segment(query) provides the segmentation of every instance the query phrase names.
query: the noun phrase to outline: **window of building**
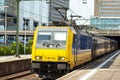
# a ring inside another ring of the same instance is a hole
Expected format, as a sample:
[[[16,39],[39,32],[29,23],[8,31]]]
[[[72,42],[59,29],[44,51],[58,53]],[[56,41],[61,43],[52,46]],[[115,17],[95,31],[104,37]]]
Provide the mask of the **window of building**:
[[[82,0],[82,3],[85,4],[87,3],[87,0]]]
[[[12,23],[13,23],[13,17],[7,17],[7,22]]]
[[[120,1],[103,1],[102,4],[120,4]]]
[[[0,25],[0,30],[4,30],[4,25]]]
[[[15,18],[13,18],[13,23],[17,24],[15,23],[17,23],[17,19]]]
[[[1,13],[0,15],[0,22],[3,21],[4,21],[3,15]]]
[[[35,27],[37,27],[39,22],[35,21],[33,23],[34,28]]]
[[[110,9],[112,10],[103,10],[100,12],[111,12],[112,15],[112,13],[116,14],[118,12],[120,12],[120,8],[119,10],[114,10]],[[115,12],[116,13],[114,13],[114,12]]]
[[[24,23],[23,21],[23,30],[30,30],[30,28],[29,24],[30,20],[28,19],[23,19]]]
[[[46,23],[43,23],[40,25],[45,26],[46,26]]]
[[[104,8],[102,9],[107,8],[114,8],[112,9],[116,8],[120,8],[120,6],[103,6],[100,8]]]
[[[4,19],[5,17],[5,15],[3,14],[1,14],[1,18]]]

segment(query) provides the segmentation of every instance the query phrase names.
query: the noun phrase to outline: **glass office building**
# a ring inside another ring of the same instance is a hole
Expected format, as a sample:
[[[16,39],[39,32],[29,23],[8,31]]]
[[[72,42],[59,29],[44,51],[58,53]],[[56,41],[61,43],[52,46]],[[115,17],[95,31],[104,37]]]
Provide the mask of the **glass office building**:
[[[0,30],[16,30],[16,0],[0,0]],[[4,43],[5,41],[5,35],[1,35],[0,38],[0,43]],[[7,36],[7,39],[11,38],[11,36]],[[6,23],[6,27],[5,25]]]
[[[94,15],[96,16],[109,17],[120,17],[120,0],[95,0],[95,8]]]
[[[16,1],[14,0],[0,0],[0,30],[4,30],[5,28],[5,24],[7,25],[6,28],[6,30],[16,30]],[[6,23],[5,22],[5,16],[7,20]]]
[[[91,22],[90,22],[92,26],[99,28],[97,29],[108,30],[118,30],[119,29],[120,31],[120,18],[91,18]]]
[[[67,16],[67,9],[69,9],[69,1],[71,0],[50,0],[49,4],[48,2],[49,6],[49,21],[63,21],[65,16]],[[63,16],[64,16],[64,17],[63,18]]]
[[[0,30],[4,30],[4,18],[3,13],[4,15],[4,0],[0,0]]]
[[[95,8],[94,12],[94,16],[97,18],[91,18],[91,25],[96,26],[98,27],[96,28],[102,29],[109,30],[107,29],[111,30],[120,29],[120,0],[95,0],[95,6],[94,10]]]

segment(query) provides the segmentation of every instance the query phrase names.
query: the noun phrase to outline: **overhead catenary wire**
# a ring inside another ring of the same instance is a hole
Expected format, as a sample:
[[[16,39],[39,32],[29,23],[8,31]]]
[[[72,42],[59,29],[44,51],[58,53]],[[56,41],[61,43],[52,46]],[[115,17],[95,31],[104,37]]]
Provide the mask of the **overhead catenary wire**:
[[[48,19],[48,17],[45,16],[42,16],[43,15],[37,14],[31,11],[26,10],[23,8],[23,6],[20,6],[20,12],[22,12],[22,13],[25,12],[25,13],[30,13],[34,15],[33,17],[36,16],[36,17],[38,16],[38,17],[40,17],[40,18]],[[76,12],[73,11],[72,9],[69,8],[69,11],[72,12],[73,14],[78,15]],[[12,4],[7,4],[15,8],[14,9],[16,10],[16,8]],[[60,7],[65,7],[64,6],[57,3],[57,5],[59,5]],[[85,17],[82,16],[82,18],[86,19]],[[42,6],[42,8],[45,8],[45,6]],[[44,0],[41,0],[41,1],[44,1]],[[33,2],[35,2],[34,0]],[[51,0],[54,1],[54,0]],[[22,12],[22,11],[24,11]],[[23,9],[22,8],[23,8]]]

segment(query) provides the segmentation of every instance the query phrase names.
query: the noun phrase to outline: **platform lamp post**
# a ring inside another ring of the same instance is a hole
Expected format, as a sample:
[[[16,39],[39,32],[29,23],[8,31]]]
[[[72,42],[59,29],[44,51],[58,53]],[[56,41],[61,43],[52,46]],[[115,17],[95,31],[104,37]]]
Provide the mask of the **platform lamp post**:
[[[49,13],[50,11],[49,18],[50,23],[51,21],[51,13],[52,5],[52,1],[50,0],[46,0],[46,3],[50,4],[49,5]]]
[[[25,22],[25,27],[24,25],[25,30],[24,37],[24,54],[26,54],[26,20]]]
[[[10,6],[4,6],[5,10],[5,29],[4,27],[5,33],[5,45],[6,47],[7,39],[6,31],[7,27],[7,8]]]
[[[19,50],[19,5],[20,1],[46,1],[46,2],[50,0],[16,0],[17,6],[17,24],[16,37],[16,52],[15,57],[19,57],[20,59]]]

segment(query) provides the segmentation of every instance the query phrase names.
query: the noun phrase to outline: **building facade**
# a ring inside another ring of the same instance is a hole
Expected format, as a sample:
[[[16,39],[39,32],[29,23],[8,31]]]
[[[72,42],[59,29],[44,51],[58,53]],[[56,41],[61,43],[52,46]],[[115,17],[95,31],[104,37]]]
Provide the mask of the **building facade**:
[[[48,1],[45,0],[41,1],[21,1],[20,4],[20,22],[19,26],[23,26],[19,29],[21,30],[25,30],[25,29],[25,25],[27,27],[26,29],[29,30],[34,30],[37,25],[47,25],[50,23],[48,22],[58,21],[62,21],[66,19],[67,13],[67,9],[69,9],[69,0],[50,0]],[[27,25],[24,24],[26,23]]]
[[[48,3],[47,5],[46,1],[21,1],[20,4],[20,11],[19,9],[20,15],[19,14],[20,17],[19,22],[20,20],[19,24],[20,28],[19,26],[20,30],[26,30],[24,29],[29,30],[35,30],[35,26],[36,27],[39,25],[43,25],[43,24],[47,25],[48,23]]]
[[[64,21],[65,20],[67,15],[67,11],[69,8],[69,0],[50,0],[48,4],[49,4],[49,22],[54,21]]]
[[[69,0],[50,0],[48,1],[44,0],[42,1],[21,1],[20,4],[20,19],[19,19],[20,21],[19,26],[20,30],[35,30],[35,29],[39,24],[39,26],[42,25],[46,26],[49,25],[50,22],[59,21],[63,21],[64,19],[65,16],[66,18],[67,10],[69,7]],[[23,38],[20,39],[23,43],[24,39],[24,35]],[[27,37],[27,40],[29,40],[29,37]]]
[[[110,29],[120,29],[120,22],[119,24],[120,20],[120,0],[95,0],[95,7],[94,14],[95,18],[94,16],[91,20],[91,25],[92,25],[96,26],[97,23],[97,26],[99,29],[107,29],[105,30]]]
[[[120,17],[120,0],[95,0],[95,14],[94,12],[95,16],[109,17]]]
[[[5,23],[6,25],[6,29],[13,30],[17,29],[16,28],[16,1],[14,0],[0,0],[0,30],[4,30],[5,27]],[[6,24],[5,22],[5,17],[6,18]]]
[[[93,17],[95,18],[91,18],[91,25],[98,28],[98,29],[107,30],[116,30],[120,29],[120,18],[115,18],[109,17],[111,18],[107,17],[108,18],[104,17],[99,18]]]
[[[0,30],[16,30],[16,1],[14,0],[0,0]],[[5,42],[5,35],[1,36],[0,37],[0,42]],[[11,36],[7,36],[8,40],[10,37]]]
[[[20,11],[19,16],[19,30],[26,31],[26,30],[30,30],[34,31],[37,26],[44,25],[48,25],[48,17],[49,11],[48,13],[49,7],[48,9],[49,5],[45,0],[41,1],[20,1],[20,8],[19,13]],[[19,37],[20,42],[26,43],[24,42],[26,42],[30,39],[32,38],[30,37],[26,37],[25,35],[27,34],[24,34],[24,36]]]

